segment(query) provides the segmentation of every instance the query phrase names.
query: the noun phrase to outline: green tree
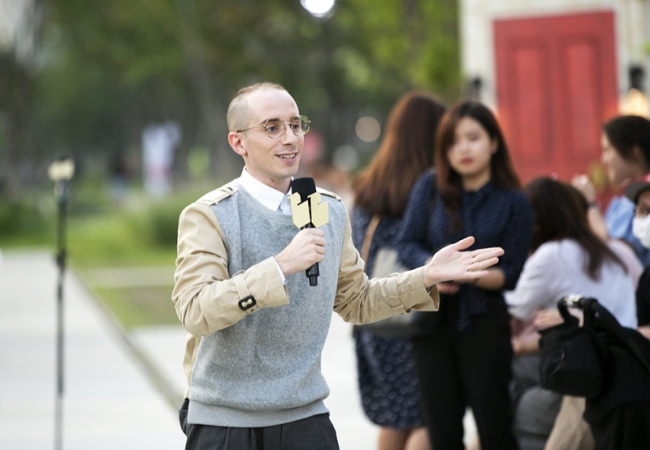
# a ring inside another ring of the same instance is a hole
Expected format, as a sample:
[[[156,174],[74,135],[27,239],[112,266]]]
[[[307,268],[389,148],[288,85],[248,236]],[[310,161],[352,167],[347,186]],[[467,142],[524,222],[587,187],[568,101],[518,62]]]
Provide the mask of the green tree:
[[[41,0],[37,3],[45,10],[38,66],[28,70],[18,67],[12,55],[0,57],[2,91],[11,95],[0,97],[0,116],[13,135],[4,139],[4,153],[10,167],[17,165],[21,157],[50,158],[53,153],[69,151],[82,161],[89,156],[109,159],[129,155],[137,160],[142,128],[152,121],[177,120],[183,129],[183,140],[175,169],[182,178],[186,172],[185,157],[192,148],[200,147],[209,149],[214,170],[230,171],[237,158],[226,146],[225,107],[237,88],[256,81],[273,80],[286,86],[325,137],[327,151],[354,141],[354,124],[360,111],[371,110],[382,119],[398,96],[410,88],[430,89],[447,101],[457,97],[460,86],[456,2],[448,0],[338,0],[330,17],[317,19],[304,10],[298,0],[113,0],[109,2],[90,2],[82,0]],[[21,101],[8,101],[13,95]]]

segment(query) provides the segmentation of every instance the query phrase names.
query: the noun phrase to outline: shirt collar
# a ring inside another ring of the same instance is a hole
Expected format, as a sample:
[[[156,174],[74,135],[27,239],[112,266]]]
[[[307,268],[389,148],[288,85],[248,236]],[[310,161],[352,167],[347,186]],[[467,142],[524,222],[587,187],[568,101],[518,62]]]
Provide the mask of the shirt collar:
[[[245,167],[244,168],[241,175],[236,181],[257,200],[264,206],[273,211],[278,211],[278,210],[283,202],[288,204],[288,199],[291,194],[291,187],[286,195],[281,192],[264,184],[249,174]]]

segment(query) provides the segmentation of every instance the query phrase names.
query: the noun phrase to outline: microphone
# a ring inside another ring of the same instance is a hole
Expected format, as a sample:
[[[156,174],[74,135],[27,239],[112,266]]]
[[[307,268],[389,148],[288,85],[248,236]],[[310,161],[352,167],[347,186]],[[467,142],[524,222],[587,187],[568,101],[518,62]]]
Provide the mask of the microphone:
[[[328,210],[328,204],[321,201],[320,194],[316,191],[316,187],[313,178],[306,177],[293,180],[291,186],[292,190],[292,194],[290,198],[292,217],[293,222],[299,229],[314,228],[325,224],[329,222]],[[316,286],[319,273],[319,266],[317,262],[316,264],[306,270],[306,276],[309,278],[310,286]]]

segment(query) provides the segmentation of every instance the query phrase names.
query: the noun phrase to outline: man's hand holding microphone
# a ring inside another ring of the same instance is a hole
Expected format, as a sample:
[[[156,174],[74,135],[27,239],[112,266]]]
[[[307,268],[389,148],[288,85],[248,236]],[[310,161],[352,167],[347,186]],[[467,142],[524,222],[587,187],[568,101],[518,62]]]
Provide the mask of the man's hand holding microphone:
[[[285,276],[288,276],[308,269],[314,265],[323,261],[324,257],[326,240],[323,230],[316,228],[306,228],[299,231],[287,247],[282,252],[275,256],[276,261]]]

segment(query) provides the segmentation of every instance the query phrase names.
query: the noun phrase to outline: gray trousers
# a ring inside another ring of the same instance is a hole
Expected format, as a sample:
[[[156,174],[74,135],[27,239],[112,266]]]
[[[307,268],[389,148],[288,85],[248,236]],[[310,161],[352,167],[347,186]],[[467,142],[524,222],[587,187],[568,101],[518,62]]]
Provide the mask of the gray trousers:
[[[274,426],[255,428],[223,427],[189,424],[184,420],[182,408],[181,410],[181,426],[187,437],[185,450],[331,450],[339,450],[338,443],[335,430],[329,418],[329,414],[320,414],[293,422]]]

